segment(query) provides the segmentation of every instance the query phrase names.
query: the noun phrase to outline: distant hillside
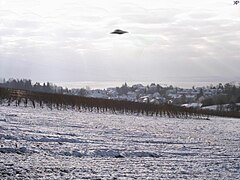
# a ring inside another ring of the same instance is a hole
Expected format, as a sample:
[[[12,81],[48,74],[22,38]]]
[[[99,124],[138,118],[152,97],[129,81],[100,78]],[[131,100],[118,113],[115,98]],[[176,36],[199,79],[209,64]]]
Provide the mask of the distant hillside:
[[[240,103],[240,86],[233,83],[227,83],[224,85],[220,83],[217,85],[212,85],[205,87],[194,87],[187,89],[176,87],[170,86],[162,86],[158,84],[152,83],[149,85],[136,84],[128,87],[127,82],[120,87],[116,87],[104,89],[83,89],[85,88],[77,89],[70,89],[59,86],[54,85],[48,82],[39,84],[37,81],[34,85],[31,80],[21,79],[10,79],[7,81],[3,80],[0,84],[0,87],[8,88],[12,88],[21,90],[25,90],[37,92],[54,93],[70,95],[74,95],[84,97],[106,99],[129,101],[134,102],[145,103],[149,103],[153,104],[160,105],[170,104],[179,106],[192,107],[191,104],[201,104],[201,106],[194,106],[194,108],[198,108],[215,105],[221,106],[225,104],[230,104],[229,108],[227,108],[227,111],[240,111],[236,105],[238,103]],[[225,110],[222,108],[217,108],[220,110]]]
[[[128,101],[96,98],[92,98],[69,95],[58,94],[38,92],[12,89],[8,88],[0,88],[0,104],[4,103],[8,105],[14,104],[18,106],[23,103],[26,107],[30,104],[35,108],[37,104],[41,107],[46,106],[50,108],[63,109],[71,108],[79,111],[83,111],[98,112],[98,113],[105,112],[117,113],[142,115],[151,116],[155,116],[177,118],[193,118],[191,117],[200,118],[205,118],[209,116],[235,117],[240,118],[240,112],[235,112],[217,111],[197,109],[182,107],[169,104],[160,105],[147,103],[132,102]]]

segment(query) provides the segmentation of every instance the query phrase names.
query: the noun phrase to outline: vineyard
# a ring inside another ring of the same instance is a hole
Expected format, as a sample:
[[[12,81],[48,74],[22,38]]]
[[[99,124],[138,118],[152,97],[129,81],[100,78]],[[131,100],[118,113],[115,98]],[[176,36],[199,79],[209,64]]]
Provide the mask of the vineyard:
[[[126,101],[113,100],[109,99],[93,98],[83,97],[71,95],[58,94],[38,92],[22,90],[13,89],[5,88],[0,88],[0,103],[6,102],[9,106],[12,104],[18,106],[23,103],[26,107],[30,105],[35,108],[37,104],[42,108],[46,106],[51,109],[55,108],[61,110],[71,107],[69,108],[79,111],[81,111],[98,112],[96,113],[105,112],[127,114],[133,114],[151,116],[156,116],[174,118],[201,118],[207,119],[211,116],[229,117],[240,118],[240,112],[230,111],[219,111],[198,109],[176,106],[169,104],[157,105],[155,104]]]

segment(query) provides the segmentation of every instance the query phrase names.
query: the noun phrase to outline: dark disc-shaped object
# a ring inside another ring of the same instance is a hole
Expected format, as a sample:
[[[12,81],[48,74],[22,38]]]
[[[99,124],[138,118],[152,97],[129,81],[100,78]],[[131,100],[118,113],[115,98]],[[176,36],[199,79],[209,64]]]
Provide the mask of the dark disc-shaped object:
[[[110,33],[113,34],[124,34],[129,32],[121,30],[119,29],[117,29],[112,32]]]

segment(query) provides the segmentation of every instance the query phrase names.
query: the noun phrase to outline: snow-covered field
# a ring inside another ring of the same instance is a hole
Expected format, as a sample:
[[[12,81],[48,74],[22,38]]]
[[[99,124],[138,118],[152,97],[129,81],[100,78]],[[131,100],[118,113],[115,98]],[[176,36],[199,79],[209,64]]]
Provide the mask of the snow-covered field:
[[[240,179],[240,119],[212,118],[209,120],[175,119],[136,116],[128,115],[100,114],[67,110],[61,111],[48,109],[0,106],[0,179],[200,179]]]

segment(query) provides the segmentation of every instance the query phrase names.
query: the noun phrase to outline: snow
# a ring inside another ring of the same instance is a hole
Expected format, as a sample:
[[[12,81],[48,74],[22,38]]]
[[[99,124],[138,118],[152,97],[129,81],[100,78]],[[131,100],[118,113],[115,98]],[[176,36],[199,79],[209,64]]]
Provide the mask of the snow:
[[[211,120],[175,119],[115,114],[101,114],[66,110],[62,111],[37,108],[35,109],[31,108],[7,106],[0,106],[0,175],[1,179],[200,179],[240,179],[240,119],[222,118],[211,118]]]
[[[202,107],[202,103],[191,103],[187,104],[183,104],[181,105],[182,107],[193,108],[201,108]]]

